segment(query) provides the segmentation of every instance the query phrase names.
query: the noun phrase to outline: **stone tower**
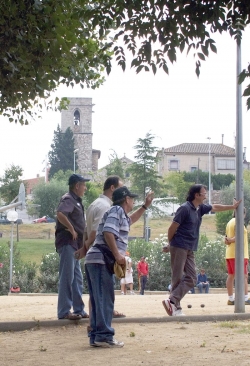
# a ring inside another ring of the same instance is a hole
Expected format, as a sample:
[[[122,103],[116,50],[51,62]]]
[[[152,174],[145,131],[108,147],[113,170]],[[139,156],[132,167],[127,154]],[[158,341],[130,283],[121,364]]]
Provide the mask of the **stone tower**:
[[[78,168],[81,174],[85,175],[89,175],[92,171],[96,171],[98,168],[98,160],[100,156],[100,150],[92,150],[92,109],[93,105],[92,102],[92,98],[67,98],[70,102],[67,110],[62,110],[61,115],[61,126],[62,132],[65,132],[68,127],[73,131],[74,137],[74,141],[75,149],[78,149],[77,154],[77,160]]]

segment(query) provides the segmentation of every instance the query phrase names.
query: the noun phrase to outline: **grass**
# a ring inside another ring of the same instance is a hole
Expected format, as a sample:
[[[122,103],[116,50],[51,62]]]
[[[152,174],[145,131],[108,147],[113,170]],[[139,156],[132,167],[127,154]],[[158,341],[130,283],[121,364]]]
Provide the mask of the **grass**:
[[[39,265],[43,255],[50,253],[55,251],[54,242],[54,230],[55,224],[51,223],[49,224],[23,224],[18,227],[18,236],[17,234],[17,226],[14,227],[14,242],[19,250],[20,251],[21,259],[26,262],[34,262]],[[151,235],[150,239],[153,240],[161,234],[167,233],[169,227],[172,221],[173,217],[167,217],[162,219],[153,219],[149,220],[149,225],[151,229]],[[206,234],[207,237],[212,240],[219,236],[216,234],[215,215],[205,215],[202,224],[200,232],[202,234]],[[6,245],[10,241],[11,229],[11,225],[0,225],[0,232],[3,236],[0,240],[0,245]],[[130,236],[143,236],[143,220],[140,220],[131,226]],[[17,242],[17,235],[19,238],[19,242]]]

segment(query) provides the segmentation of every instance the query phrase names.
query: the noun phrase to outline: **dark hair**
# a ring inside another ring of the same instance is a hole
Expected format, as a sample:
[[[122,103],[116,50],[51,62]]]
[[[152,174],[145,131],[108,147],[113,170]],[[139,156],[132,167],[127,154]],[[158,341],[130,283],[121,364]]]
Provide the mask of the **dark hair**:
[[[119,181],[122,179],[118,176],[114,175],[115,176],[110,176],[105,180],[103,188],[103,191],[110,189],[110,188],[113,184],[115,188],[117,188],[119,184]]]
[[[200,193],[200,192],[202,188],[206,189],[208,188],[204,185],[200,184],[196,184],[192,185],[189,189],[188,194],[186,200],[187,201],[192,202],[195,198],[195,194]]]

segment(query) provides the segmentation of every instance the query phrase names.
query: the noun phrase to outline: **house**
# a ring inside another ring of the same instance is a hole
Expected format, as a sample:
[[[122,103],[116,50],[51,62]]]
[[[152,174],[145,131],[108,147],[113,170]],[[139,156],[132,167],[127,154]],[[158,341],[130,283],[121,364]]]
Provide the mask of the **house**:
[[[125,156],[125,153],[124,156],[122,158],[118,158],[119,162],[120,161],[123,168],[125,180],[124,178],[124,184],[129,187],[131,186],[130,178],[130,174],[127,170],[127,169],[130,165],[134,163],[135,162]],[[112,161],[107,165],[103,167],[93,174],[93,180],[96,181],[102,182],[106,180],[108,174],[107,173],[107,168],[111,166],[112,165]]]
[[[211,172],[211,174],[236,174],[236,158],[235,149],[225,145],[222,143],[184,143],[182,144],[163,149],[157,153],[158,161],[157,171],[160,175],[164,175],[171,171],[175,171],[180,172],[184,171],[188,172],[192,172],[196,170],[200,170],[206,172]],[[210,170],[209,168],[209,160],[210,162]]]

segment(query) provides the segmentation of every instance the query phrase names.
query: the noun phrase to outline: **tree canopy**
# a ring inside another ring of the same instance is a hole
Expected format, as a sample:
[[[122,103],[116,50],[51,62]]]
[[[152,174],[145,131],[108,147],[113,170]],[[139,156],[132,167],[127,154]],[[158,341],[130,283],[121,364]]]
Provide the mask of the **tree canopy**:
[[[57,129],[54,133],[53,143],[51,145],[52,150],[49,152],[48,157],[49,163],[50,165],[49,178],[53,177],[55,173],[59,172],[61,170],[64,172],[68,171],[73,170],[74,164],[74,144],[73,133],[71,129],[69,128],[66,129],[65,133],[63,133],[58,124]],[[77,159],[76,157],[75,166],[77,170]]]
[[[111,57],[125,70],[126,64],[125,48],[134,55],[130,66],[135,68],[137,73],[142,70],[156,72],[159,67],[168,73],[168,64],[177,61],[177,51],[193,51],[196,74],[199,75],[201,62],[207,59],[210,51],[216,52],[215,42],[212,37],[215,32],[227,32],[239,42],[241,33],[250,22],[250,2],[246,0],[242,1],[218,0],[149,0],[126,0],[122,2],[118,0],[75,0],[71,1],[67,0],[20,0],[15,2],[8,0],[0,0],[1,9],[0,24],[1,47],[0,52],[0,91],[1,95],[0,112],[9,117],[10,121],[28,123],[28,116],[34,114],[33,107],[43,108],[39,98],[46,99],[61,84],[71,85],[78,84],[96,88],[103,82],[103,71],[111,72]],[[240,83],[250,76],[250,65],[242,71],[239,79]],[[248,96],[247,103],[250,109],[250,84],[245,90],[244,95]],[[47,106],[54,104],[49,99]]]
[[[18,194],[20,185],[22,182],[21,178],[23,173],[23,169],[19,166],[12,165],[4,171],[4,175],[0,179],[0,193],[6,204],[10,204]]]

